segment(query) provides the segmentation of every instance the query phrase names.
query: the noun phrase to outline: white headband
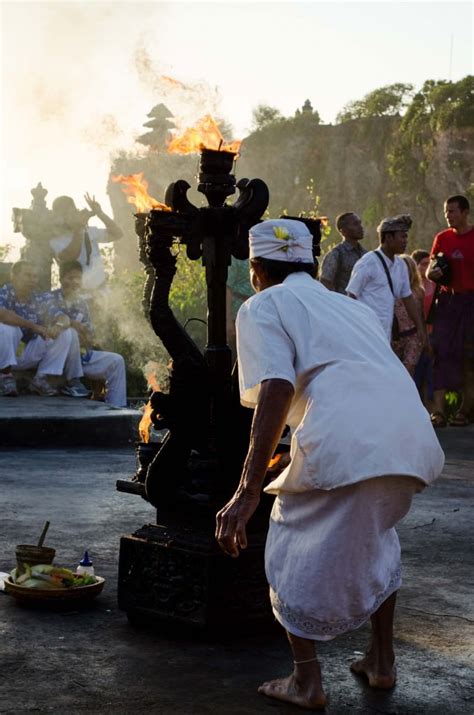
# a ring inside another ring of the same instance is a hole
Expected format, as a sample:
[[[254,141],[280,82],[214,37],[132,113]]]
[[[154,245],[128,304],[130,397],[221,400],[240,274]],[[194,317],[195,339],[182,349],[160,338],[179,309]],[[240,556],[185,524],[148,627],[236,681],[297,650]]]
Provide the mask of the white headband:
[[[274,219],[265,221],[252,227],[249,232],[250,258],[260,257],[278,261],[314,263],[312,248],[313,238],[305,224],[297,220],[283,219]]]

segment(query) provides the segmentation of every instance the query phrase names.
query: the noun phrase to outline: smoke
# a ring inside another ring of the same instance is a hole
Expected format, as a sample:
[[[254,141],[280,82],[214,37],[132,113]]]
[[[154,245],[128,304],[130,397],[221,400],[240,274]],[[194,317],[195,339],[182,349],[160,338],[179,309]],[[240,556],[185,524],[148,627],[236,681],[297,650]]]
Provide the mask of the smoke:
[[[217,87],[212,88],[209,84],[203,81],[184,82],[179,79],[165,74],[165,69],[158,60],[153,59],[148,48],[141,43],[135,50],[134,61],[137,75],[142,86],[153,89],[153,91],[170,110],[173,115],[176,127],[182,130],[188,126],[195,124],[196,120],[207,114],[217,115],[223,99]]]
[[[71,195],[79,208],[84,206],[84,192],[93,193],[108,215],[112,215],[106,189],[112,158],[119,152],[145,153],[146,149],[134,141],[144,130],[142,126],[154,105],[163,101],[176,116],[176,126],[184,128],[209,112],[217,115],[221,99],[219,91],[203,81],[191,81],[173,75],[173,69],[159,56],[168,54],[157,41],[157,28],[166,33],[166,15],[177,11],[164,3],[116,2],[9,2],[2,5],[2,38],[3,50],[2,85],[3,149],[2,164],[5,180],[2,187],[2,244],[14,244],[15,249],[6,260],[16,260],[24,237],[12,232],[11,207],[27,208],[31,202],[30,191],[40,180],[49,193],[46,198],[48,207],[57,195]],[[130,285],[112,280],[101,302],[97,335],[108,335],[108,347],[124,353],[129,366],[139,369],[152,358],[164,366],[160,381],[164,384],[168,357],[140,310],[140,290],[130,277]]]
[[[49,192],[47,199],[48,205],[57,195],[70,194],[79,206],[83,205],[83,194],[87,191],[96,196],[106,211],[110,209],[106,188],[111,158],[119,152],[144,153],[144,149],[134,141],[144,131],[142,125],[150,108],[163,101],[177,117],[177,127],[192,123],[207,112],[215,113],[220,103],[219,91],[202,82],[189,82],[173,75],[172,68],[161,59],[156,27],[165,33],[168,14],[177,10],[166,3],[132,2],[97,3],[85,2],[28,2],[2,3],[3,72],[2,77],[3,156],[2,167],[7,178],[2,189],[2,243],[23,243],[23,239],[12,231],[11,210],[13,206],[27,207],[31,202],[30,189],[40,181]]]
[[[151,362],[154,367],[153,371],[161,388],[167,390],[169,378],[168,368],[169,355],[153,331],[141,308],[141,286],[134,276],[122,276],[120,282],[112,279],[101,292],[97,307],[93,316],[95,334],[100,337],[101,348],[122,354],[130,373],[134,372],[147,378],[147,365]]]

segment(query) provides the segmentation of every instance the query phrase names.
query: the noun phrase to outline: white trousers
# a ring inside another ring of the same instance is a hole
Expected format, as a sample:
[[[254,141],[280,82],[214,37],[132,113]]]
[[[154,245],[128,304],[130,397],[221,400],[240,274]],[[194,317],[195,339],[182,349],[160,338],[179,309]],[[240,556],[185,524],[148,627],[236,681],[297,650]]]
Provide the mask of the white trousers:
[[[113,406],[120,407],[126,407],[126,380],[125,363],[122,356],[115,353],[103,351],[93,351],[89,360],[85,364],[81,363],[79,339],[76,331],[71,328],[65,330],[54,340],[45,340],[39,335],[27,343],[21,356],[17,358],[16,353],[22,338],[21,328],[0,323],[0,369],[11,366],[26,370],[37,367],[37,375],[63,375],[68,380],[85,376],[92,379],[103,379],[106,383],[106,392],[105,401]]]
[[[74,329],[69,328],[61,332],[57,338],[44,340],[41,336],[37,336],[27,343],[21,356],[17,358],[16,353],[22,338],[21,328],[0,323],[0,369],[10,366],[15,366],[19,369],[28,369],[37,368],[37,375],[64,375],[67,380],[83,377],[83,372],[80,355],[80,348],[78,334]]]
[[[125,363],[123,357],[116,353],[93,350],[89,360],[82,365],[85,377],[93,379],[102,379],[106,381],[106,387],[105,402],[116,407],[124,407],[127,405],[126,398],[126,380]]]

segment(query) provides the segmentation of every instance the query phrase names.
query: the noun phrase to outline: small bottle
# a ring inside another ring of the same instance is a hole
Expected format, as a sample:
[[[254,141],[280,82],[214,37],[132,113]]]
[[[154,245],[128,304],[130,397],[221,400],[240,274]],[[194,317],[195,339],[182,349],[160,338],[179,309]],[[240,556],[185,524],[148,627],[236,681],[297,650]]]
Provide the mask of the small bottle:
[[[86,575],[94,576],[94,571],[93,562],[89,558],[88,552],[85,551],[83,559],[79,563],[76,569],[76,574],[80,576],[88,574]]]

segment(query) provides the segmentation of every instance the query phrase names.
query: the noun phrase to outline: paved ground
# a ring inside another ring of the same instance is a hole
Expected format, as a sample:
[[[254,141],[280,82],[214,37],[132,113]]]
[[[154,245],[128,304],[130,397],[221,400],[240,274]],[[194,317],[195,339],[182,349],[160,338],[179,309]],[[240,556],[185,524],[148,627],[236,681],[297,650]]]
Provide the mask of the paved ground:
[[[133,629],[115,604],[119,538],[153,519],[155,513],[142,499],[115,492],[116,478],[128,478],[135,469],[133,449],[0,450],[1,515],[0,544],[0,570],[7,571],[14,565],[15,544],[35,541],[46,518],[52,522],[46,542],[57,549],[56,563],[73,567],[86,547],[92,552],[99,575],[107,577],[106,588],[90,611],[55,613],[22,609],[6,594],[0,594],[1,665],[0,670],[0,713],[53,712],[68,715],[79,713],[155,713],[189,715],[251,715],[263,713],[293,713],[299,710],[258,696],[255,688],[264,680],[287,674],[291,660],[284,638],[278,629],[271,635],[209,642]],[[472,527],[474,514],[473,428],[449,429],[439,434],[447,450],[447,465],[442,479],[416,499],[414,508],[400,527],[405,566],[396,624],[399,682],[390,694],[373,693],[350,673],[347,667],[355,652],[363,650],[369,633],[367,627],[319,647],[325,683],[330,696],[329,715],[361,714],[461,715],[474,713],[474,628]]]

